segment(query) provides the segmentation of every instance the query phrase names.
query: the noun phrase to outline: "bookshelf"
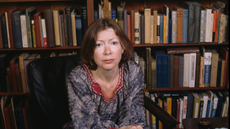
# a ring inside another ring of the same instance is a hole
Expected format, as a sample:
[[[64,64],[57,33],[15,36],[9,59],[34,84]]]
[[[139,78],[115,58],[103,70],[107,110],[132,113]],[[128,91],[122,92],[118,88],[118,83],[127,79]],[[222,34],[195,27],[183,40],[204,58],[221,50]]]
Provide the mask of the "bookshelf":
[[[100,0],[0,0],[0,12],[2,13],[13,8],[19,8],[19,10],[24,10],[30,6],[34,6],[37,10],[37,12],[44,12],[45,9],[49,8],[53,9],[55,8],[59,8],[62,10],[68,6],[72,6],[76,10],[78,14],[81,12],[81,6],[87,6],[87,25],[90,25],[94,20],[94,10],[98,10],[98,5],[100,2]],[[226,42],[219,44],[215,42],[202,42],[198,43],[186,43],[164,44],[133,44],[134,50],[146,60],[146,48],[149,47],[153,50],[166,50],[167,48],[184,47],[208,47],[220,49],[222,47],[229,46],[229,42]],[[127,13],[131,14],[131,8],[134,8],[134,10],[138,10],[142,15],[144,12],[144,7],[150,7],[156,9],[160,12],[163,12],[163,5],[166,4],[170,9],[177,6],[182,7],[185,0],[173,0],[175,1],[169,0],[156,1],[148,0],[127,0],[125,6],[127,9]],[[44,57],[47,57],[52,51],[60,53],[63,52],[70,52],[75,51],[80,52],[80,46],[60,46],[62,47],[57,47],[49,48],[51,47],[31,48],[23,48],[19,49],[13,48],[0,48],[0,54],[6,53],[15,54],[26,52],[30,53],[34,52],[39,53]],[[200,87],[189,88],[185,87],[179,88],[164,88],[148,89],[144,89],[145,92],[151,92],[176,91],[180,92],[189,91],[204,91],[208,90],[215,91],[222,91],[229,90],[229,87],[206,87],[198,88]],[[217,0],[200,0],[196,2],[198,2],[203,6],[211,7],[216,4]],[[10,95],[14,96],[27,95],[27,93],[2,92],[0,91],[0,96],[5,96]],[[121,0],[109,0],[112,4],[112,8],[117,9],[117,6],[120,5]],[[228,0],[221,0],[221,2],[227,3]]]

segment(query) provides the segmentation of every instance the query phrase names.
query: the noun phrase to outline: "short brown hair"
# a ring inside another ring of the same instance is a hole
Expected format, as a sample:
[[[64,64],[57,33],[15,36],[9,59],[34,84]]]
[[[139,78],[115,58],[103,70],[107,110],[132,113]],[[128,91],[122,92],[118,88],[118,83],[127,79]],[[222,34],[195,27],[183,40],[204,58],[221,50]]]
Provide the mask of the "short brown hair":
[[[88,28],[84,36],[81,48],[81,56],[82,60],[90,69],[95,70],[97,69],[97,65],[94,61],[92,57],[93,57],[94,52],[96,45],[97,36],[100,31],[105,30],[109,28],[112,28],[119,39],[121,43],[122,48],[124,49],[124,53],[122,55],[121,62],[120,60],[119,66],[120,68],[123,63],[128,61],[131,57],[133,51],[133,47],[132,44],[124,32],[121,28],[115,21],[110,18],[101,18],[99,19],[94,21]]]

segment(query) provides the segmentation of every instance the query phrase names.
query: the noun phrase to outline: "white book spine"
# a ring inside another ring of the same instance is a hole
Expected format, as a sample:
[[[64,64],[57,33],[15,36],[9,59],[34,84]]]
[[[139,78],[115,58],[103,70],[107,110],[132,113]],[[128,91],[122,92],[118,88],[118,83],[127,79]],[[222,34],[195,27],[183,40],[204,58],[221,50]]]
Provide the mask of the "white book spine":
[[[135,44],[140,44],[140,27],[139,24],[140,26],[140,22],[139,11],[138,10],[135,10]]]
[[[184,101],[183,106],[183,113],[182,118],[185,119],[186,118],[187,110],[187,102],[188,96],[184,96],[183,99],[183,103]]]
[[[158,15],[157,18],[157,43],[160,43],[160,15]]]
[[[206,29],[205,30],[206,26],[206,10],[201,10],[201,16],[200,29],[200,42],[205,42],[205,37],[206,31],[205,33]]]
[[[6,24],[7,32],[7,36],[8,44],[8,48],[11,48],[10,43],[9,29],[8,20],[8,16],[6,11],[5,13]]]
[[[211,14],[212,16],[212,9],[208,9],[210,8],[206,9],[206,25],[205,30],[206,28],[205,32],[206,30],[205,37],[205,42],[211,42],[210,40],[211,36],[210,38],[211,35],[211,31],[212,33],[211,27],[213,26],[212,23],[212,19],[211,21],[212,17]]]
[[[207,95],[203,95],[203,101],[204,101],[203,105],[203,109],[202,116],[200,117],[205,118],[206,117],[207,105],[208,100],[208,96]]]
[[[21,29],[22,42],[23,48],[28,48],[28,41],[27,32],[26,21],[26,17],[23,13],[23,15],[20,15]]]
[[[154,30],[153,29],[154,21],[154,17],[155,16],[151,15],[151,25],[150,29],[151,27],[150,34],[151,37],[150,38],[150,43],[153,44],[153,36]]]
[[[211,18],[210,22],[211,20],[210,25],[210,35],[209,42],[212,42],[213,38],[213,13],[211,13]]]
[[[179,119],[180,125],[179,123],[179,128],[182,128],[182,124],[183,114],[184,103],[183,105],[184,102],[182,98],[179,98],[180,104],[180,114],[178,115],[180,115]]]
[[[190,56],[187,52],[185,55],[184,53],[184,70],[183,83],[183,87],[188,87],[189,85],[189,64],[190,58],[189,60]]]
[[[44,43],[44,46],[47,46],[47,41],[46,28],[45,19],[43,17],[41,20],[42,31]]]
[[[177,43],[177,11],[173,10],[171,11],[172,15],[171,13],[172,17],[172,40],[171,38],[172,42],[173,43]]]
[[[195,78],[196,64],[196,53],[190,53],[190,55],[189,53],[190,57],[189,60],[190,58],[189,65],[189,87],[195,87]]]

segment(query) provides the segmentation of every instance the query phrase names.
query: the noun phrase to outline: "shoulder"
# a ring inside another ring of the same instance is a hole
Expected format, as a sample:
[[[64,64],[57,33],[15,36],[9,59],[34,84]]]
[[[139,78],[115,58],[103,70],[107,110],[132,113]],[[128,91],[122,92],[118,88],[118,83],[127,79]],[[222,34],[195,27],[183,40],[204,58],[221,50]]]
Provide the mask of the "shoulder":
[[[128,73],[139,73],[141,70],[141,68],[139,64],[134,61],[130,60],[129,61],[128,60],[126,64],[125,62],[125,71],[128,71]]]
[[[69,75],[70,76],[68,76],[70,80],[72,79],[76,80],[77,79],[84,79],[85,78],[86,80],[87,76],[87,73],[84,68],[83,65],[79,65],[77,66],[73,69],[72,70]]]

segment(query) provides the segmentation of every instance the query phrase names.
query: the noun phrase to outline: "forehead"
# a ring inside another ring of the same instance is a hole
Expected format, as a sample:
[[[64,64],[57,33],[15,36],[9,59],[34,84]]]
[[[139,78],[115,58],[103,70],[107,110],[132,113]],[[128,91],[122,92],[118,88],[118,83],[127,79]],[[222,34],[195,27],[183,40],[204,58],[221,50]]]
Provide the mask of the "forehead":
[[[114,38],[119,38],[116,34],[114,30],[115,29],[109,28],[104,30],[99,31],[96,38],[97,38],[97,40],[103,39]]]

